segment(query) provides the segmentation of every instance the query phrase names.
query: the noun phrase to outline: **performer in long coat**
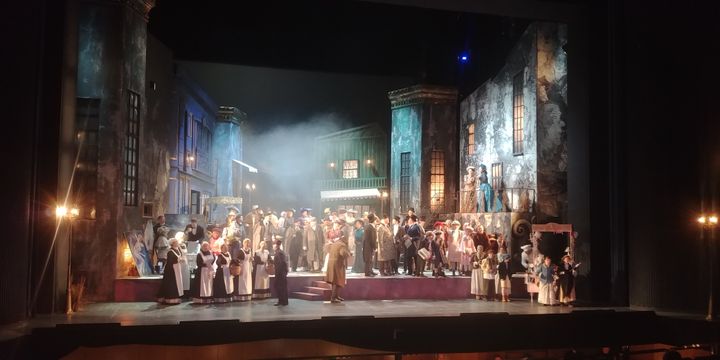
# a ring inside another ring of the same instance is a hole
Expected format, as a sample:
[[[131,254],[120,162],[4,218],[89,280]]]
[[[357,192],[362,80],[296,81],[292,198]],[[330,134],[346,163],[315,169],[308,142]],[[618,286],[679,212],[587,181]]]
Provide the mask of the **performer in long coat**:
[[[509,302],[509,296],[511,293],[511,278],[512,274],[510,268],[510,258],[511,258],[509,254],[498,254],[500,263],[499,261],[497,276],[496,280],[499,284],[499,287],[503,302]]]
[[[352,267],[352,272],[357,273],[364,273],[364,263],[362,253],[363,253],[364,223],[362,220],[359,219],[354,222],[354,230],[353,235],[355,239],[355,256],[350,258],[355,260]]]
[[[495,290],[495,279],[497,271],[498,263],[497,257],[493,251],[489,250],[486,257],[482,260],[481,264],[481,268],[483,273],[483,288],[484,292],[483,295],[486,296],[486,300],[493,301],[497,294]],[[489,294],[491,289],[493,294],[491,295]]]
[[[562,257],[563,262],[558,269],[559,282],[560,284],[560,303],[563,305],[571,305],[575,300],[575,278],[577,274],[576,266],[573,262],[572,258],[568,255]]]
[[[331,302],[335,303],[345,300],[340,295],[340,289],[346,285],[346,273],[347,265],[346,261],[350,254],[348,247],[347,237],[343,234],[338,241],[334,242],[330,247],[329,252],[329,259],[325,281],[326,282],[332,285]]]
[[[226,303],[231,301],[233,294],[234,285],[233,282],[233,278],[230,272],[231,258],[227,244],[222,244],[220,252],[216,258],[216,263],[217,270],[213,282],[213,295],[215,303]]]
[[[392,264],[393,270],[393,274],[398,274],[399,272],[400,255],[404,253],[404,242],[405,228],[400,225],[401,220],[399,216],[394,216],[392,222],[392,228],[393,237],[395,245],[395,258]]]
[[[471,283],[471,294],[475,296],[477,300],[481,300],[485,298],[486,291],[485,289],[485,285],[483,281],[483,275],[481,267],[482,262],[486,256],[483,249],[482,245],[477,245],[476,252],[472,255],[472,259],[471,266],[472,264]]]
[[[254,265],[253,272],[254,280],[253,299],[265,299],[271,296],[269,276],[266,269],[267,264],[270,259],[269,252],[267,248],[267,243],[263,241],[260,244],[260,248],[255,251],[254,258]]]
[[[415,214],[407,217],[406,235],[410,237],[410,242],[408,243],[404,242],[405,248],[404,268],[405,275],[416,275],[418,264],[416,260],[416,254],[423,232],[419,225],[417,223]]]
[[[377,275],[372,269],[373,256],[375,252],[377,244],[377,232],[374,224],[376,219],[374,214],[368,214],[368,224],[364,225],[363,244],[363,254],[364,268],[365,276],[373,276]]]
[[[294,272],[296,272],[300,262],[302,250],[303,234],[303,230],[301,226],[302,219],[298,218],[293,226],[288,230],[290,230],[288,236],[290,237],[286,237],[287,242],[285,247],[288,258],[287,260],[289,264],[290,269]]]
[[[536,272],[540,285],[538,298],[538,302],[544,305],[556,305],[557,301],[555,297],[555,291],[554,287],[556,278],[555,268],[551,261],[551,257],[545,257],[543,263],[536,267]]]
[[[240,275],[235,277],[235,290],[233,294],[233,301],[247,301],[251,300],[253,292],[253,277],[252,273],[253,263],[253,259],[250,239],[244,239],[242,242],[242,247],[238,255],[234,260],[235,264],[241,266],[242,270]]]
[[[380,270],[380,274],[384,276],[391,275],[392,271],[391,261],[395,259],[395,249],[393,236],[387,224],[383,221],[376,227],[378,247],[377,257]]]
[[[158,302],[168,304],[179,304],[181,301],[180,297],[184,294],[181,272],[180,262],[183,257],[178,245],[179,243],[177,239],[172,239],[170,242],[170,249],[167,254],[167,263],[163,274],[163,278],[158,296]]]
[[[275,281],[274,285],[276,293],[278,297],[278,301],[274,306],[284,306],[288,305],[288,295],[287,282],[288,266],[286,256],[282,248],[282,240],[276,240],[274,246],[275,255],[273,260],[275,267]]]
[[[317,224],[315,218],[309,218],[305,225],[303,233],[303,249],[306,255],[308,266],[308,270],[314,272],[320,270],[322,259],[318,250]]]
[[[474,232],[471,226],[466,224],[465,230],[460,244],[461,257],[460,266],[460,273],[463,275],[470,275],[472,268],[471,263],[472,255],[475,251],[476,247],[474,244]]]
[[[197,265],[198,289],[193,298],[193,303],[198,304],[206,304],[212,302],[213,279],[215,271],[213,267],[215,261],[215,257],[211,250],[209,242],[203,242],[201,246],[201,250],[197,255],[196,259]]]

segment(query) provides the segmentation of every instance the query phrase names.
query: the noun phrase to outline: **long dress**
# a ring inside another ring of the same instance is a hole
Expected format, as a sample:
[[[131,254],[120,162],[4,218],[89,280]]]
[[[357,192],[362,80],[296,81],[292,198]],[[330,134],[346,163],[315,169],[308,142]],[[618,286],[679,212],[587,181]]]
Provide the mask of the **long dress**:
[[[362,255],[363,249],[363,238],[364,230],[361,226],[361,228],[355,229],[354,234],[355,251],[353,259],[354,260],[352,268],[352,273],[364,273],[364,264]]]
[[[220,253],[216,259],[217,270],[213,282],[213,291],[214,301],[217,303],[223,303],[230,302],[233,292],[234,287],[232,275],[231,276],[229,268],[231,261],[231,255],[227,252],[225,253]]]
[[[489,291],[492,287],[493,291],[493,296],[497,295],[495,284],[495,277],[496,277],[498,261],[496,256],[488,256],[482,260],[481,267],[483,274],[483,287],[484,293],[481,295],[489,296]],[[490,284],[491,280],[494,283]]]
[[[269,250],[257,250],[254,255],[255,262],[254,263],[254,288],[252,297],[255,299],[265,299],[271,297],[270,282],[269,274],[267,273],[266,268],[267,262],[269,258]]]
[[[242,269],[240,275],[235,277],[236,283],[235,291],[233,294],[233,301],[247,301],[251,300],[253,291],[252,280],[253,279],[252,272],[252,259],[250,250],[242,249],[239,253],[237,260],[235,258],[236,264],[240,265]]]
[[[180,246],[180,257],[178,261],[180,265],[181,278],[183,286],[183,292],[180,294],[183,295],[190,290],[190,266],[188,262],[187,249],[184,244]]]
[[[183,285],[181,272],[181,268],[179,261],[182,256],[181,250],[172,248],[168,251],[167,258],[167,263],[160,289],[158,296],[158,302],[169,304],[179,304],[181,301],[180,297],[183,295]]]
[[[483,259],[483,254],[477,252],[472,255],[472,266],[473,268],[471,276],[471,294],[477,297],[482,296],[486,293],[483,280],[482,271],[480,264]]]
[[[196,260],[198,268],[198,289],[196,294],[194,294],[193,303],[198,304],[206,304],[212,302],[213,278],[215,272],[213,266],[215,261],[215,257],[211,251],[205,252],[201,251],[197,256]]]
[[[537,267],[536,271],[540,285],[539,287],[538,302],[542,304],[549,305],[554,305],[558,303],[555,297],[554,284],[553,285],[555,273],[552,265],[548,267],[543,263]]]
[[[472,235],[464,234],[462,242],[460,244],[461,257],[460,262],[460,269],[462,272],[471,270],[472,268],[471,264],[472,260],[472,256],[476,249]]]
[[[559,295],[561,303],[566,304],[571,303],[575,301],[575,280],[576,272],[575,266],[571,263],[564,263],[560,265],[559,270],[560,295]]]

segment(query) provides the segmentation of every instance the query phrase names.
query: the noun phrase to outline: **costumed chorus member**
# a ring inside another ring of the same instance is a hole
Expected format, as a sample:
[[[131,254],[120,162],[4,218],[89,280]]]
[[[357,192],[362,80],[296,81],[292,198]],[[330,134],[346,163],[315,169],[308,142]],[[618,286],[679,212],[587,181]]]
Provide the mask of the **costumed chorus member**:
[[[226,303],[231,301],[234,287],[233,278],[230,272],[231,257],[229,251],[228,244],[223,244],[217,257],[215,262],[217,270],[213,283],[213,294],[215,303]]]
[[[267,264],[270,257],[266,241],[261,241],[259,246],[261,247],[254,253],[254,282],[253,299],[265,299],[271,296],[269,276],[267,270]]]
[[[350,255],[347,236],[343,234],[338,241],[334,242],[330,247],[329,252],[329,258],[325,282],[332,285],[331,303],[338,303],[344,300],[340,295],[340,289],[346,285],[346,276],[347,260]]]
[[[241,266],[241,271],[240,275],[235,277],[236,281],[236,287],[233,298],[234,301],[247,301],[251,300],[253,287],[252,282],[252,269],[253,265],[251,248],[251,240],[246,238],[242,242],[242,247],[238,254],[237,258],[235,260],[237,265]]]
[[[535,268],[536,273],[540,282],[540,286],[538,298],[538,302],[544,305],[549,306],[557,304],[555,297],[555,281],[557,277],[555,270],[555,266],[553,265],[550,257],[545,257],[544,262]]]
[[[288,299],[287,278],[288,270],[287,257],[285,253],[282,249],[282,240],[275,240],[274,247],[275,255],[273,260],[275,267],[275,290],[278,297],[278,301],[274,306],[288,306]]]
[[[193,301],[194,304],[207,304],[212,302],[213,279],[215,271],[213,265],[215,262],[215,257],[211,250],[211,245],[207,242],[202,242],[201,249],[196,258],[198,278],[198,288],[197,293],[194,294]]]
[[[160,303],[171,304],[179,304],[181,301],[181,297],[183,294],[183,285],[180,262],[185,260],[179,248],[179,241],[173,238],[170,242],[170,249],[167,254],[167,262],[157,301]]]

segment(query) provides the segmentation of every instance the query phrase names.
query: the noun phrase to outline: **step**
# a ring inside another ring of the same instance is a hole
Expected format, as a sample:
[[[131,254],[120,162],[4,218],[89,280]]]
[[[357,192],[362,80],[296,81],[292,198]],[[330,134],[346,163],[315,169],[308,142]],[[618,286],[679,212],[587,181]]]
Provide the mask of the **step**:
[[[299,292],[293,292],[292,295],[293,298],[297,298],[310,301],[324,301],[325,299],[322,295],[314,294],[315,293]]]
[[[333,290],[322,287],[316,287],[307,286],[305,287],[307,291],[307,292],[324,296],[327,299],[329,299],[332,292],[332,291]]]
[[[331,289],[331,285],[327,283],[324,281],[312,281],[312,286],[315,287],[323,288],[327,289]]]

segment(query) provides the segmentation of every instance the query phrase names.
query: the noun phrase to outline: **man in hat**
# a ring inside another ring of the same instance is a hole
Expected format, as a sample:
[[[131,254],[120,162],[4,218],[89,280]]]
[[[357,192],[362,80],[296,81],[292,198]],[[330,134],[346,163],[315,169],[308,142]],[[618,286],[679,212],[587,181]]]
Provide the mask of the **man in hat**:
[[[253,205],[251,211],[245,216],[245,220],[246,234],[249,234],[252,242],[252,248],[256,249],[260,242],[263,238],[263,233],[264,229],[263,224],[263,215],[261,210],[258,205]]]
[[[331,303],[337,303],[345,300],[340,295],[340,289],[346,285],[346,279],[347,259],[351,256],[347,246],[348,242],[347,236],[343,235],[329,246],[328,257],[328,263],[325,281],[326,282],[332,285]]]
[[[395,258],[391,264],[394,274],[399,274],[399,264],[401,253],[405,252],[404,251],[404,242],[405,230],[401,223],[400,217],[396,215],[392,220],[391,230],[393,235],[394,244],[396,249],[395,254]]]
[[[558,272],[560,288],[560,292],[559,296],[561,305],[566,306],[572,306],[575,300],[575,279],[577,275],[577,268],[580,264],[575,264],[572,258],[568,253],[562,257],[562,263],[559,267]],[[565,250],[569,252],[569,248]]]
[[[373,256],[377,247],[377,232],[375,227],[376,219],[375,214],[368,214],[368,223],[364,226],[363,245],[363,256],[365,275],[370,277],[378,275],[372,269]]]
[[[288,229],[285,235],[286,245],[287,254],[289,255],[288,260],[289,265],[292,272],[297,272],[297,271],[302,250],[303,237],[302,220],[301,218],[297,218],[294,222],[292,227]]]
[[[287,259],[286,255],[282,249],[282,240],[275,240],[273,248],[275,254],[273,260],[275,268],[275,277],[274,285],[276,293],[278,297],[278,302],[273,305],[277,306],[285,306],[289,305],[288,298],[287,280],[288,268]]]

